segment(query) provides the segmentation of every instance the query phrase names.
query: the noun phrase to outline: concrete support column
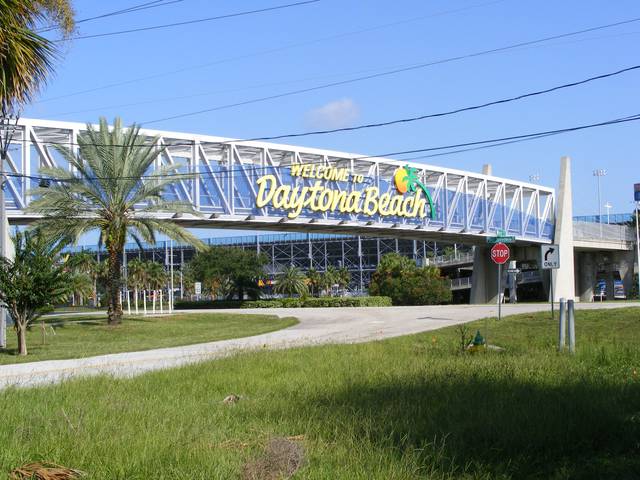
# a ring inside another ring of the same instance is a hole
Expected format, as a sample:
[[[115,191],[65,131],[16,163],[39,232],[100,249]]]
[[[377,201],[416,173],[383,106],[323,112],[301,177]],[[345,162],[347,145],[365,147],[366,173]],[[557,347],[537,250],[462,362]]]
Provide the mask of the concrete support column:
[[[580,297],[580,301],[585,302],[589,302],[593,301],[594,288],[596,281],[596,269],[595,254],[588,252],[582,252],[577,254],[578,256],[579,272],[578,292]]]
[[[498,268],[493,262],[490,257],[490,247],[482,246],[476,246],[474,252],[474,257],[470,303],[474,304],[497,303],[497,280]]]
[[[571,162],[569,157],[561,157],[561,164],[560,181],[556,203],[556,212],[554,242],[559,245],[560,261],[560,268],[552,271],[553,281],[554,299],[564,298],[571,300],[575,299],[574,243],[573,235],[572,191],[571,168]]]

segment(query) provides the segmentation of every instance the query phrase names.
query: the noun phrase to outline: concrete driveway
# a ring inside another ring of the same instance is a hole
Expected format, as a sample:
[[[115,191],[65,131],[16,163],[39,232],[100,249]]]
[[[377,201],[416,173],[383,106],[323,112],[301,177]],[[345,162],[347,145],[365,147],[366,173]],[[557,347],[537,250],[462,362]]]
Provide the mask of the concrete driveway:
[[[497,307],[493,305],[450,305],[444,306],[396,307],[264,309],[214,310],[210,312],[272,314],[284,317],[294,316],[301,322],[290,328],[256,336],[208,343],[143,351],[112,354],[78,359],[56,360],[0,366],[0,388],[11,386],[26,387],[58,382],[66,379],[89,375],[108,374],[119,376],[131,376],[154,370],[174,367],[227,356],[242,351],[265,348],[274,349],[333,343],[352,343],[376,340],[427,331],[497,315]],[[503,305],[503,315],[549,310],[548,304]],[[578,309],[617,308],[628,306],[640,307],[640,303],[575,304]]]

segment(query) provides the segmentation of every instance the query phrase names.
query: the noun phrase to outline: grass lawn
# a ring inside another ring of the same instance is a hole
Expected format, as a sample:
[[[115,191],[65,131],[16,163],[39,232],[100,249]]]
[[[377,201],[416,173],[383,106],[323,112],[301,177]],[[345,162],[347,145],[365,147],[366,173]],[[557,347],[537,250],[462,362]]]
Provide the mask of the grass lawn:
[[[640,309],[629,309],[577,312],[577,355],[555,353],[555,326],[545,313],[508,317],[499,324],[490,320],[491,342],[506,348],[503,352],[460,354],[458,327],[366,344],[327,346],[245,354],[177,369],[157,372],[130,379],[90,378],[44,388],[0,392],[3,417],[0,427],[0,473],[29,461],[45,460],[84,470],[91,479],[242,479],[243,464],[259,456],[271,437],[294,437],[305,447],[306,463],[294,478],[315,479],[640,479]],[[221,400],[231,392],[242,396],[237,404],[225,405]],[[484,329],[484,320],[469,326]]]
[[[98,315],[65,315],[44,317],[46,324],[44,346],[41,326],[39,322],[33,325],[27,336],[28,355],[22,358],[16,354],[17,338],[12,328],[7,330],[8,349],[0,351],[0,365],[12,363],[54,359],[75,358],[111,353],[141,350],[199,343],[256,335],[284,328],[298,323],[294,318],[280,318],[270,315],[256,315],[205,313],[190,313],[159,317],[126,317],[121,325],[113,327],[106,324],[106,314]]]

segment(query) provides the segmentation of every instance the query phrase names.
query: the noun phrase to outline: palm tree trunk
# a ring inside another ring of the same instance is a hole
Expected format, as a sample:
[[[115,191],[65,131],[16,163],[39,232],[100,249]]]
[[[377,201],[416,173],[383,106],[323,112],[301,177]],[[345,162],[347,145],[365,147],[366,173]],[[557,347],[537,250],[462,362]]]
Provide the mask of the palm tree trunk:
[[[92,294],[93,298],[93,308],[98,308],[97,299],[97,279],[98,278],[94,277],[93,284],[93,290]]]
[[[122,317],[122,305],[120,300],[119,291],[121,279],[121,255],[112,244],[108,249],[109,258],[108,259],[108,283],[107,287],[108,299],[108,324],[113,325],[120,324]]]

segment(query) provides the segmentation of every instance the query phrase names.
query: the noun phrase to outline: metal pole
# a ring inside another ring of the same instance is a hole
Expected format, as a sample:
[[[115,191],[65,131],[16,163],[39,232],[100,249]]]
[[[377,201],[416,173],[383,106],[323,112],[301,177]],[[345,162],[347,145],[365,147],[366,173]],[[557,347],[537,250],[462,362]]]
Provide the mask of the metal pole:
[[[501,318],[501,308],[502,300],[501,287],[502,265],[503,264],[498,264],[498,315],[498,319],[500,322]]]
[[[6,213],[4,193],[4,185],[5,181],[4,170],[4,165],[5,149],[3,145],[0,145],[0,257],[5,258],[6,256],[6,237],[7,233],[5,227],[6,217]],[[0,348],[6,348],[6,310],[4,307],[0,307]]]
[[[550,270],[550,293],[551,313],[551,318],[553,321],[554,317],[554,298],[553,277],[553,270]]]
[[[639,212],[640,208],[640,202],[636,202],[636,250],[638,266],[638,297],[640,300],[640,227],[639,223],[640,216]]]
[[[560,298],[559,307],[560,308],[559,315],[559,325],[558,346],[558,350],[563,351],[565,347],[566,342],[565,338],[566,332],[566,313],[565,302],[566,302],[564,298]]]
[[[568,318],[568,337],[569,349],[570,353],[575,353],[575,345],[576,341],[575,336],[575,321],[574,300],[570,298],[567,302]]]
[[[174,298],[173,300],[174,294],[174,268],[173,262],[174,264],[173,247],[173,240],[171,240],[170,247],[171,264],[170,267],[170,275],[171,291],[169,299],[170,303],[169,308],[171,313],[173,312],[174,302]]]

